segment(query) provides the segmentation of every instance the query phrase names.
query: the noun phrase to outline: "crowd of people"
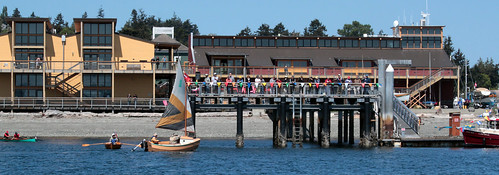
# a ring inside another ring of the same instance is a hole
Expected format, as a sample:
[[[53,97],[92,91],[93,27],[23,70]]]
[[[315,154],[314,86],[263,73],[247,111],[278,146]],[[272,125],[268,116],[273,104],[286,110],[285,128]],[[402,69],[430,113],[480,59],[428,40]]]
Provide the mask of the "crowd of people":
[[[359,77],[352,79],[349,75],[344,79],[339,73],[336,78],[327,78],[321,80],[318,76],[305,78],[302,76],[295,78],[295,76],[286,76],[282,79],[274,76],[266,79],[261,75],[257,75],[253,77],[249,75],[245,77],[240,76],[236,79],[230,72],[224,80],[215,73],[211,76],[205,73],[203,83],[193,88],[195,93],[222,94],[222,92],[228,94],[300,94],[298,93],[307,94],[368,94],[372,83],[367,74],[361,78]]]

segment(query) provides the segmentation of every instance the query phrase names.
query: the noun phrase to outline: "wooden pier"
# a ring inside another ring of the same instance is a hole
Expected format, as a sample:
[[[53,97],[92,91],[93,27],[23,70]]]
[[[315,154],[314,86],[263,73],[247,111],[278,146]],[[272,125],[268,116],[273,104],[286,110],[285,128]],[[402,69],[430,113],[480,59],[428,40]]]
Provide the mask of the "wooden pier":
[[[293,146],[301,146],[304,141],[312,142],[316,141],[324,148],[328,148],[331,142],[330,137],[331,126],[330,119],[332,112],[338,112],[338,144],[354,144],[354,127],[360,127],[360,132],[361,144],[369,145],[371,136],[377,130],[376,126],[376,115],[374,112],[374,103],[380,98],[376,95],[342,95],[306,94],[289,94],[271,95],[265,94],[255,95],[235,94],[218,96],[206,95],[191,95],[190,100],[192,111],[192,115],[195,117],[197,111],[209,109],[233,109],[237,111],[236,147],[244,147],[243,116],[243,110],[256,109],[264,109],[273,123],[273,143],[275,147],[287,147],[287,142],[291,141]],[[354,111],[360,112],[360,122],[359,126],[354,126]],[[316,122],[314,114],[318,113],[318,119]],[[314,139],[316,131],[318,137]],[[313,127],[317,124],[317,128]]]

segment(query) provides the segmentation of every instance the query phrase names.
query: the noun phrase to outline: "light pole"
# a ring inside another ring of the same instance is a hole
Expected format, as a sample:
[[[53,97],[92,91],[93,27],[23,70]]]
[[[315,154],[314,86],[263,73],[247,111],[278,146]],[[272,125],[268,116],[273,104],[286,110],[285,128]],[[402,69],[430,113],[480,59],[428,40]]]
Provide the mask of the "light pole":
[[[62,69],[63,79],[62,78],[63,82],[65,78],[65,49],[66,39],[66,35],[63,34],[61,38],[62,42],[63,50],[62,60],[63,60]],[[63,97],[64,95],[65,87],[63,84]]]

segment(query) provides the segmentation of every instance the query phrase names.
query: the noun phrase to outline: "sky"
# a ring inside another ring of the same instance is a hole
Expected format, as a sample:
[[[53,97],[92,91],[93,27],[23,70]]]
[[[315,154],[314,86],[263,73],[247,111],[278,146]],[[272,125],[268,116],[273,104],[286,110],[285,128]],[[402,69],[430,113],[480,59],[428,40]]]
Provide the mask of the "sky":
[[[117,18],[117,32],[129,20],[132,9],[143,9],[147,15],[153,15],[162,19],[169,19],[175,14],[183,20],[189,19],[198,26],[199,32],[203,35],[211,34],[222,35],[235,35],[248,25],[253,32],[263,23],[269,24],[272,28],[281,21],[290,32],[294,30],[303,33],[304,28],[314,19],[318,19],[326,26],[328,35],[338,35],[336,30],[342,28],[346,24],[356,20],[363,24],[371,24],[375,35],[381,30],[390,35],[394,20],[398,20],[401,25],[408,25],[417,24],[421,16],[421,12],[426,10],[426,0],[317,0],[313,1],[293,0],[252,0],[248,1],[238,0],[155,0],[121,0],[117,1],[101,0],[0,0],[0,6],[7,6],[10,16],[14,9],[18,8],[22,16],[27,17],[33,12],[39,17],[54,17],[61,12],[65,20],[71,22],[73,18],[79,18],[86,10],[89,18],[97,16],[98,9],[102,7],[106,18]],[[430,17],[430,25],[444,25],[444,36],[451,36],[455,49],[461,49],[472,66],[479,59],[493,58],[495,63],[499,63],[499,0],[466,1],[462,0],[427,0]]]

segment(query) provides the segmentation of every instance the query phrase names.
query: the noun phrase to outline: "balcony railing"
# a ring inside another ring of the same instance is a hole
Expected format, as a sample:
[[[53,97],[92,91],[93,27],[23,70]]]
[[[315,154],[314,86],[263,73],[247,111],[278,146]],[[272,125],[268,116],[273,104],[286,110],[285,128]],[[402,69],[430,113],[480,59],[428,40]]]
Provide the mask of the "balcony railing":
[[[225,78],[230,72],[236,77],[245,75],[246,68],[246,75],[261,75],[267,78],[275,76],[275,77],[294,76],[297,78],[302,76],[305,78],[311,77],[332,78],[339,74],[344,77],[351,76],[354,78],[360,77],[366,74],[371,78],[375,78],[377,67],[361,68],[337,67],[293,67],[263,66],[207,66],[183,65],[183,70],[192,77],[198,72],[202,75],[208,74],[212,76],[215,72]],[[117,61],[45,61],[23,60],[17,61],[0,61],[0,71],[4,72],[11,69],[18,70],[57,70],[69,70],[73,71],[88,70],[105,70],[134,71],[150,71],[154,70],[160,72],[168,72],[173,73],[176,68],[176,62],[168,61],[164,62],[160,61],[129,61],[125,60]],[[409,77],[412,79],[422,79],[431,74],[429,68],[397,67],[394,73],[395,77],[399,78],[404,77]],[[445,78],[457,77],[457,67],[447,67],[449,68],[432,69],[431,73],[436,73]]]

